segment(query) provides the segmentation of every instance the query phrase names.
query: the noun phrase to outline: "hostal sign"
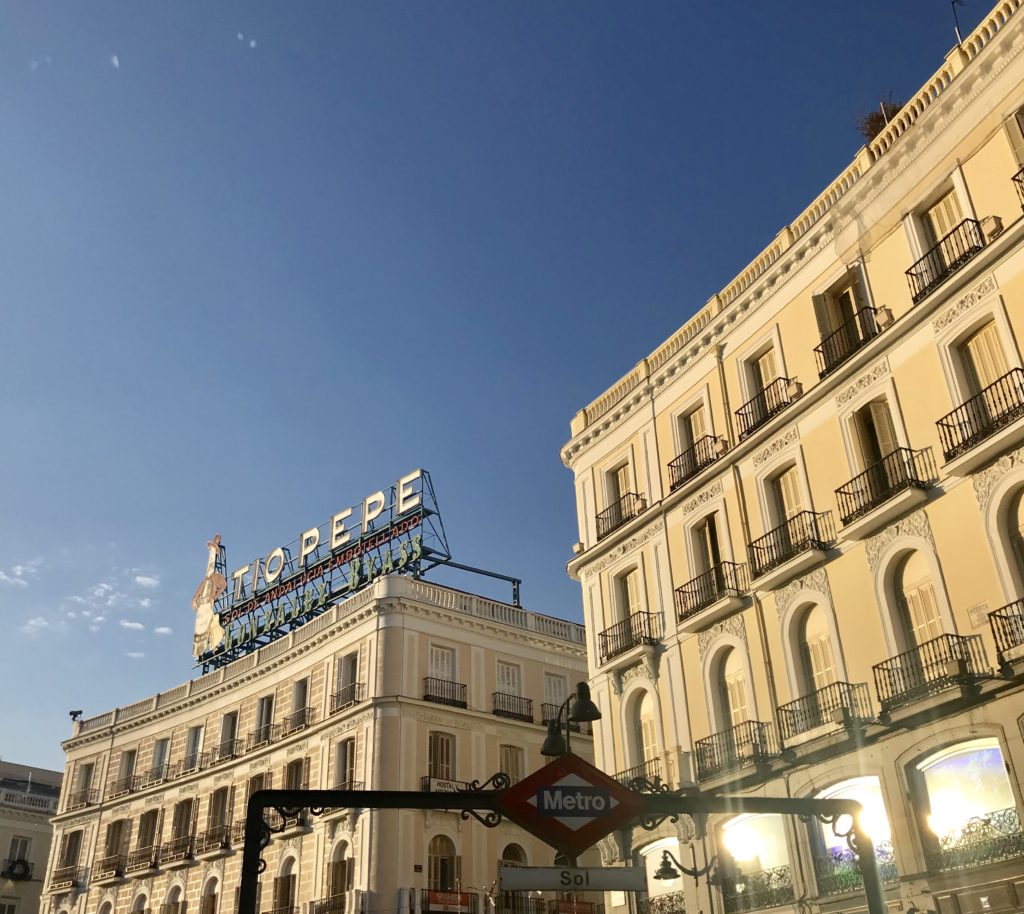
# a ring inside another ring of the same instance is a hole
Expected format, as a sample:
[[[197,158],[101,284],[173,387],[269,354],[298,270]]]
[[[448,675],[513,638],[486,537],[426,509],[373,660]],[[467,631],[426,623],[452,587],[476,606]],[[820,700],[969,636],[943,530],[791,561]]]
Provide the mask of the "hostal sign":
[[[434,564],[449,557],[428,473],[419,469],[400,477],[390,489],[372,492],[357,504],[335,513],[324,524],[306,529],[290,545],[278,547],[227,574],[225,552],[218,535],[209,545],[207,572],[192,602],[196,615],[195,656],[205,667],[221,665],[267,642],[323,611],[332,599],[351,595],[384,574],[417,571],[426,557]]]

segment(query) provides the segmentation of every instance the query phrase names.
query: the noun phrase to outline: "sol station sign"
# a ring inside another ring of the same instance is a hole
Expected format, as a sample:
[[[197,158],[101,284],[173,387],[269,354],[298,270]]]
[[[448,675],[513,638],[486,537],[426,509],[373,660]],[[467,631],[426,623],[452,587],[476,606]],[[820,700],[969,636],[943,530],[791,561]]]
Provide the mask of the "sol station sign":
[[[626,827],[642,811],[643,799],[577,755],[565,754],[504,791],[499,804],[504,815],[541,840],[573,858],[612,832]]]

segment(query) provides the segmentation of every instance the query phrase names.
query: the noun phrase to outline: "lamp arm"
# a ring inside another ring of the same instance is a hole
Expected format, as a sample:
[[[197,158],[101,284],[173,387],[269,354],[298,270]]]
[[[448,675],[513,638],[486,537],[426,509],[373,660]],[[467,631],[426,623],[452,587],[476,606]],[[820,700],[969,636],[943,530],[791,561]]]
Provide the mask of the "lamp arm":
[[[568,716],[569,706],[574,696],[574,693],[570,693],[559,710],[557,720],[560,724],[564,713],[565,721],[565,736],[566,754],[571,754],[571,749],[570,724]]]

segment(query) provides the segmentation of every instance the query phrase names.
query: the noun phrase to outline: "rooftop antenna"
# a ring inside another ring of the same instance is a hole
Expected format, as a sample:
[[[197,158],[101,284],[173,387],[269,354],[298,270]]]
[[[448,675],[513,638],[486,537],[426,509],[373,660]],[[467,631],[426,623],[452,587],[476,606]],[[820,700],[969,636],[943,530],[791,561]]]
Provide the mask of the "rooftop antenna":
[[[955,27],[955,32],[958,46],[962,47],[962,38],[957,11],[957,5],[963,5],[963,0],[951,0],[951,7],[953,15]]]

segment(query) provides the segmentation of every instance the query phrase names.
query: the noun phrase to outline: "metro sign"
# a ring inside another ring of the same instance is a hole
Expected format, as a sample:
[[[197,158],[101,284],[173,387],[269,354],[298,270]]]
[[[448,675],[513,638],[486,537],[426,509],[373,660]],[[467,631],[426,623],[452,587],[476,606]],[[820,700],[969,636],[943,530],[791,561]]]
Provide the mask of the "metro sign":
[[[533,774],[504,791],[499,801],[502,813],[530,833],[573,858],[612,832],[628,825],[644,807],[642,798],[578,756],[568,754],[559,757]]]

